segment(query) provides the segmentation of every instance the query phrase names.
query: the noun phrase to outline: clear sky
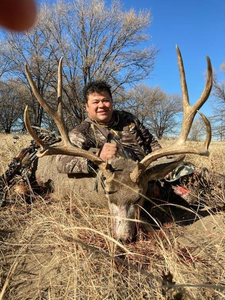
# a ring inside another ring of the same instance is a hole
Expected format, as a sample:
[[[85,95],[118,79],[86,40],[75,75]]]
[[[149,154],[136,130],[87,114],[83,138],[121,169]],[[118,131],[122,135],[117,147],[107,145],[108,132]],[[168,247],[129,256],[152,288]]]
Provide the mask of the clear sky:
[[[156,45],[160,51],[157,58],[155,69],[151,77],[146,83],[152,86],[159,85],[166,93],[176,93],[180,94],[180,85],[175,46],[177,43],[182,53],[191,103],[195,102],[201,94],[203,90],[205,82],[206,62],[206,54],[211,58],[213,67],[219,74],[220,70],[220,66],[225,60],[225,0],[122,0],[125,9],[133,8],[137,10],[142,9],[149,9],[152,14],[153,21],[149,31],[151,37],[152,43]],[[211,104],[207,103],[202,110],[208,117],[211,113]],[[219,79],[225,80],[225,76],[221,74]]]

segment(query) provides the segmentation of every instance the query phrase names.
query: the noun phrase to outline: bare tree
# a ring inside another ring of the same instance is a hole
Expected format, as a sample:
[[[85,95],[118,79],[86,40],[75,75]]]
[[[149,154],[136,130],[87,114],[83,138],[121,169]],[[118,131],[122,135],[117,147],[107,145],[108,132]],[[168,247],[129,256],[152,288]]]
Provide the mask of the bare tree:
[[[151,88],[145,85],[141,84],[136,86],[128,92],[125,98],[123,103],[124,107],[137,116],[149,129],[157,138],[161,139],[164,135],[169,134],[171,135],[175,133],[175,129],[178,123],[177,119],[178,113],[182,111],[182,106],[181,97],[178,95],[172,95],[165,93],[160,87]]]
[[[222,81],[220,82],[217,77],[217,75],[214,71],[213,88],[213,96],[217,99],[217,103],[218,103],[223,106],[225,106],[225,81]],[[225,63],[223,63],[220,68],[225,75]]]
[[[9,61],[9,69],[6,76],[3,78],[16,78],[20,83],[26,90],[27,95],[26,100],[29,96],[29,104],[32,111],[32,122],[38,125],[40,125],[42,121],[43,114],[43,110],[41,106],[34,101],[33,95],[25,77],[24,64],[28,64],[34,73],[35,79],[40,90],[42,95],[44,95],[51,85],[52,78],[51,77],[52,72],[49,68],[49,64],[45,58],[50,57],[50,54],[46,42],[41,35],[40,30],[40,24],[34,30],[23,35],[21,34],[13,34],[7,33],[4,40],[1,40],[1,47],[0,53],[2,57]]]
[[[23,110],[21,104],[22,100],[20,97],[19,88],[18,82],[16,82],[11,80],[7,82],[1,82],[0,85],[0,112],[1,110],[0,117],[0,128],[6,133],[11,133],[12,128],[18,124],[18,120],[22,118],[23,114]]]
[[[142,84],[138,84],[140,85],[137,85],[126,93],[124,93],[124,97],[122,97],[119,107],[124,109],[124,107],[135,115],[142,123],[146,123],[148,118],[149,106],[153,107],[155,105],[156,101],[158,98],[157,96],[158,88],[151,88],[146,85]]]
[[[173,135],[178,132],[176,132],[176,127],[179,123],[179,122],[176,118],[177,114],[182,110],[181,98],[179,95],[175,95],[165,94],[166,95],[159,100],[150,112],[149,116],[149,120],[147,123],[150,130],[152,132],[160,139],[165,135]]]
[[[188,137],[190,140],[197,141],[203,140],[205,137],[205,126],[204,122],[201,117],[198,117],[198,118],[194,120],[193,125],[191,129],[190,133]]]
[[[221,141],[225,139],[225,81],[219,81],[216,73],[214,73],[213,88],[214,103],[213,104],[213,116],[211,117],[213,136],[216,138]],[[223,74],[224,73],[225,75],[225,63],[222,63],[220,67]]]
[[[224,108],[220,107],[222,108],[218,109],[215,108],[213,112],[213,116],[210,119],[212,126],[213,137],[221,141],[225,140],[225,106]]]
[[[28,85],[24,72],[24,62],[28,65],[34,75],[34,79],[42,96],[52,97],[56,90],[55,67],[58,63],[60,56],[64,56],[63,90],[65,99],[64,106],[66,110],[66,120],[72,127],[84,118],[82,88],[91,81],[97,79],[105,79],[112,85],[115,92],[124,84],[130,84],[140,81],[148,76],[153,68],[157,50],[150,45],[149,36],[145,33],[151,23],[151,15],[148,11],[138,13],[133,10],[125,11],[119,1],[113,0],[109,6],[103,0],[85,0],[67,1],[63,0],[53,4],[46,3],[42,5],[37,26],[32,30],[23,35],[6,33],[1,39],[0,56],[9,62],[7,77],[11,76],[20,78],[21,83]],[[43,117],[43,111],[39,104],[35,104],[32,93],[30,97],[32,103],[31,107],[33,114],[33,122],[40,125]],[[0,73],[4,71],[0,65]],[[49,67],[51,63],[51,71]]]

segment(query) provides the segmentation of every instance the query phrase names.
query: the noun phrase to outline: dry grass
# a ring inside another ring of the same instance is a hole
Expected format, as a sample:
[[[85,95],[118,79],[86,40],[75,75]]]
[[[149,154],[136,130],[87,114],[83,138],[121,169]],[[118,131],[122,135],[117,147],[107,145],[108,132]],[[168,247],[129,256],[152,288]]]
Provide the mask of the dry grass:
[[[225,292],[225,224],[225,215],[223,211],[213,215],[210,210],[207,217],[202,218],[199,212],[191,211],[192,215],[196,218],[196,222],[186,226],[179,226],[173,221],[149,232],[148,234],[141,233],[136,243],[124,245],[113,239],[111,235],[111,226],[107,208],[101,208],[78,197],[74,199],[69,198],[61,199],[56,194],[54,198],[44,198],[39,197],[30,205],[25,203],[22,198],[18,196],[7,206],[1,209],[1,222],[0,231],[1,253],[0,276],[2,290],[0,295],[0,299],[15,300],[46,299],[50,300],[69,299],[215,299],[223,299]],[[223,163],[225,152],[225,145],[217,143],[211,146],[211,155],[209,161],[204,158],[191,158],[193,162],[200,166],[207,166],[220,173],[224,173]],[[6,168],[7,164],[20,147],[18,141],[14,144],[11,136],[4,136],[7,145],[1,149],[2,169]],[[22,138],[27,142],[26,137]],[[6,156],[7,151],[10,155]]]
[[[30,136],[26,135],[18,134],[20,135],[11,135],[0,133],[1,144],[0,149],[0,174],[4,172],[4,171],[8,166],[8,164],[12,159],[22,148],[27,146],[29,145],[31,140]],[[19,139],[15,139],[12,137],[19,137]]]
[[[211,142],[209,149],[210,155],[209,157],[193,155],[187,155],[185,160],[191,162],[195,165],[201,167],[205,167],[216,172],[223,174],[225,174],[225,141],[221,142]],[[160,141],[160,144],[164,147],[171,144],[174,140],[164,140]],[[191,141],[188,143],[192,144],[196,144],[196,147],[201,144],[203,143],[201,142],[191,142]]]

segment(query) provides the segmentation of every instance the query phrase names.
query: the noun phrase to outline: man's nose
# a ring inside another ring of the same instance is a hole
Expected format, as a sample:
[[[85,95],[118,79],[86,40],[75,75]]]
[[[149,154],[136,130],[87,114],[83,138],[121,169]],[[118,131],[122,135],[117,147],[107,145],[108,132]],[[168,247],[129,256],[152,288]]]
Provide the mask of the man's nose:
[[[99,101],[98,106],[100,107],[104,107],[105,105],[106,104],[102,101]]]

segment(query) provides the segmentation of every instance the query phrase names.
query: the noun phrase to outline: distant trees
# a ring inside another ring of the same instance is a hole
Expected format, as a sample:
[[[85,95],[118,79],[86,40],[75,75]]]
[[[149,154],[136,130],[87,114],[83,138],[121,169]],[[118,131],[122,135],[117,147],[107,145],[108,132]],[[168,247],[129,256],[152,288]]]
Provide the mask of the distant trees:
[[[153,134],[159,139],[167,135],[172,136],[176,131],[176,127],[178,123],[177,119],[178,115],[182,110],[182,103],[180,95],[172,95],[165,93],[160,87],[151,88],[145,85],[141,84],[135,87],[128,92],[123,102],[123,107],[128,109],[142,121],[150,131]]]
[[[204,138],[206,131],[206,127],[204,122],[201,116],[200,116],[195,119],[194,118],[193,124],[191,128],[190,132],[188,136],[189,139],[193,141],[200,141]]]
[[[59,58],[63,55],[63,87],[64,107],[67,124],[70,128],[84,119],[84,108],[82,100],[82,88],[94,79],[105,79],[112,85],[114,93],[120,90],[121,85],[137,83],[147,77],[153,69],[157,50],[149,44],[149,38],[145,31],[151,25],[151,15],[148,11],[138,13],[133,10],[124,11],[120,1],[113,0],[110,6],[101,0],[85,0],[67,1],[63,0],[52,5],[47,2],[42,5],[37,26],[25,34],[13,34],[7,33],[0,39],[0,73],[3,82],[13,78],[18,82],[23,90],[24,105],[29,104],[32,122],[39,126],[44,122],[48,123],[48,118],[44,116],[44,112],[34,98],[28,85],[24,70],[24,62],[28,65],[38,88],[42,96],[52,103],[56,97],[57,69]]]
[[[225,138],[225,81],[219,81],[216,75],[217,74],[214,74],[214,78],[213,91],[214,101],[215,105],[213,107],[213,115],[211,118],[213,134],[214,138],[215,137],[219,140],[224,140]],[[225,63],[221,64],[221,70],[224,75],[225,73]]]
[[[214,109],[214,115],[209,119],[211,119],[213,135],[216,139],[221,141],[225,140],[225,109],[220,109],[219,112],[216,108],[216,113]]]
[[[18,124],[19,120],[21,120],[23,114],[21,93],[20,92],[20,87],[16,81],[10,80],[12,81],[4,82],[0,82],[0,130],[5,132],[6,133],[10,133],[13,127],[14,126]]]

